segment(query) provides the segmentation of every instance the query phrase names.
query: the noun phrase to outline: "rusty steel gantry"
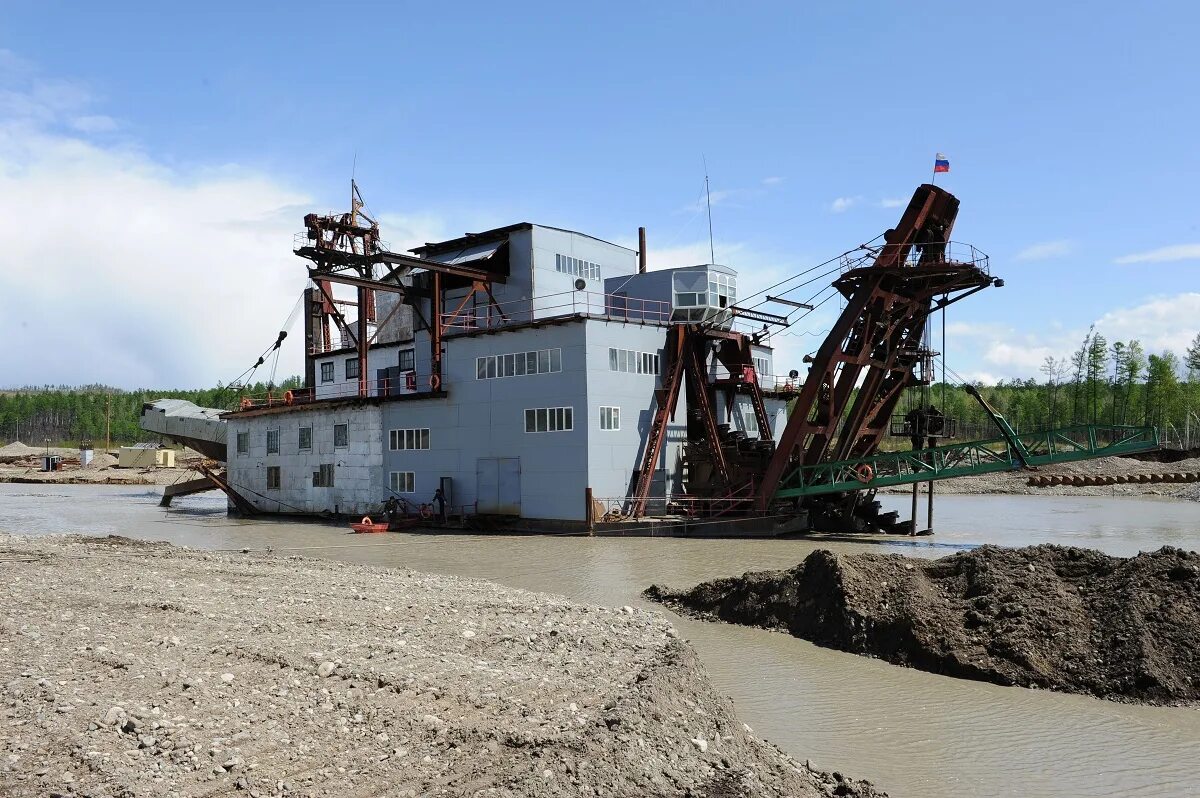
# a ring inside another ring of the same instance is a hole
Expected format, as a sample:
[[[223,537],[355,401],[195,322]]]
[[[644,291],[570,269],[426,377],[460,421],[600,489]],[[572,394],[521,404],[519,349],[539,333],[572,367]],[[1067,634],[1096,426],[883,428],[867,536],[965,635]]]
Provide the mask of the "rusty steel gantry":
[[[709,514],[765,514],[770,510],[782,478],[793,470],[827,461],[862,457],[873,453],[888,433],[891,416],[905,389],[919,381],[914,369],[926,355],[920,344],[929,314],[999,281],[987,274],[986,258],[972,248],[968,257],[956,261],[948,245],[960,202],[945,190],[928,184],[918,187],[896,227],[887,231],[871,265],[848,269],[832,284],[846,299],[846,307],[813,357],[809,374],[798,390],[778,445],[774,444],[750,350],[751,336],[706,325],[677,325],[668,330],[665,373],[628,511],[635,517],[645,514],[653,474],[680,391],[687,387],[690,410],[687,498]],[[750,394],[761,436],[758,441],[733,440],[717,426],[710,390],[725,387],[728,402],[735,393]],[[731,314],[786,327],[787,318],[735,306]],[[711,348],[730,374],[728,380],[709,381],[706,357]],[[800,307],[809,306],[775,297],[770,300]]]
[[[492,293],[492,283],[506,280],[506,274],[388,251],[381,245],[378,223],[362,212],[363,202],[356,183],[351,182],[351,212],[329,215],[307,214],[304,218],[305,230],[303,242],[297,246],[294,253],[312,262],[308,270],[313,286],[305,291],[306,390],[311,391],[316,385],[314,355],[335,348],[330,345],[330,320],[353,344],[358,356],[358,397],[371,395],[366,359],[369,346],[403,305],[411,307],[417,320],[430,334],[430,390],[439,391],[442,385],[442,336],[447,325],[452,325],[475,295],[483,294],[500,319],[505,318]],[[399,294],[399,301],[371,334],[368,326],[376,321],[375,292],[382,291]],[[348,285],[357,288],[357,302],[334,299],[331,284]],[[445,309],[446,290],[470,288],[457,306],[447,313]],[[359,315],[353,330],[339,308],[343,306],[357,306]],[[422,312],[421,299],[429,299],[429,317]],[[413,273],[428,276],[404,282]]]
[[[766,513],[787,470],[814,465],[825,460],[844,460],[873,454],[888,431],[891,415],[906,388],[916,383],[915,368],[921,359],[921,338],[928,315],[993,284],[1003,285],[986,271],[986,258],[971,250],[971,256],[957,261],[949,251],[950,238],[960,203],[951,193],[928,183],[918,187],[895,229],[888,230],[872,265],[849,270],[832,284],[847,299],[845,308],[819,348],[757,491],[754,509]]]

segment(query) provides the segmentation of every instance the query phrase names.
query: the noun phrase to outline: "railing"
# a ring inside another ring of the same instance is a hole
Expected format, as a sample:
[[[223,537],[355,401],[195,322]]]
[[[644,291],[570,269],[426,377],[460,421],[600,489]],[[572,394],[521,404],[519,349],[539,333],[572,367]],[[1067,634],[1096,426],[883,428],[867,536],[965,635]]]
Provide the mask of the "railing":
[[[665,497],[647,498],[640,518],[705,518],[716,519],[730,512],[747,509],[755,497],[748,495],[733,497],[699,497],[681,493]],[[635,500],[634,496],[615,496],[611,497],[593,497],[593,502],[600,504],[593,520],[598,523],[610,523],[633,520],[635,516],[630,511]]]
[[[355,398],[359,397],[359,380],[350,380],[337,383],[326,383],[316,388],[298,388],[287,391],[273,391],[263,394],[241,396],[238,409],[245,410],[273,407],[303,405],[312,403]],[[407,372],[398,378],[367,379],[367,397],[383,397],[434,391],[429,375],[420,375],[415,372]]]
[[[928,245],[919,252],[915,246],[910,248],[902,266],[907,267],[925,266],[942,263],[971,265],[985,274],[989,274],[989,256],[971,244],[951,241],[944,245],[940,252],[936,249],[936,245]],[[868,266],[875,260],[881,249],[872,249],[863,254],[846,253],[841,259],[841,269],[843,273],[852,269]]]
[[[794,469],[781,480],[774,498],[785,498],[841,492],[1013,470],[1021,467],[1019,454],[1013,451],[1004,437],[904,452],[881,453],[865,458],[824,463]],[[1016,436],[1019,444],[1026,449],[1028,465],[1042,465],[1153,450],[1159,447],[1158,431],[1153,427],[1114,425],[1078,425],[1069,427],[1024,433]]]
[[[347,252],[351,251],[346,246],[332,247],[327,240],[321,243],[309,237],[307,229],[293,234],[293,251],[297,252],[303,248],[311,247],[334,251]],[[390,252],[391,248],[390,243],[379,239],[379,251]]]
[[[572,291],[495,304],[483,304],[457,312],[442,313],[443,328],[448,331],[470,331],[540,320],[573,316],[583,316],[633,322],[665,323],[670,321],[671,308],[668,302],[584,291]],[[453,304],[453,299],[448,299],[446,304]]]

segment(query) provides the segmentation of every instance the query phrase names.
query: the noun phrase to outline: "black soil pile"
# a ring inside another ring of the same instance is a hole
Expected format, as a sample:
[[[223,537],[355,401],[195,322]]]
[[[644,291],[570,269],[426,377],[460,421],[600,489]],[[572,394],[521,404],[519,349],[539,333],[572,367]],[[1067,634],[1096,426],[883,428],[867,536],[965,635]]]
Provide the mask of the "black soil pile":
[[[795,568],[714,580],[680,592],[654,584],[644,592],[649,597],[697,616],[785,631],[823,646],[880,658],[893,663],[961,678],[1087,694],[1115,700],[1160,704],[1200,702],[1200,554],[1167,547],[1131,558],[1113,557],[1094,550],[1047,545],[1013,549],[989,546],[931,561],[888,555],[867,554],[843,556],[819,549]]]

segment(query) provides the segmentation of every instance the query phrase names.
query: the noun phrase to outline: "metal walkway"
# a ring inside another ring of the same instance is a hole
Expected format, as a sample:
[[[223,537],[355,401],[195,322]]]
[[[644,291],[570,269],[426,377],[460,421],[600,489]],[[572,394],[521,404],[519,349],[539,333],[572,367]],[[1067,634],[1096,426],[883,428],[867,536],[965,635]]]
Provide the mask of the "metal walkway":
[[[1015,435],[1016,451],[1007,437],[967,442],[914,451],[880,453],[864,458],[830,462],[796,468],[786,474],[773,496],[778,499],[853,491],[1019,469],[1023,459],[1030,467],[1159,449],[1157,429],[1149,426],[1101,425],[1078,425]]]

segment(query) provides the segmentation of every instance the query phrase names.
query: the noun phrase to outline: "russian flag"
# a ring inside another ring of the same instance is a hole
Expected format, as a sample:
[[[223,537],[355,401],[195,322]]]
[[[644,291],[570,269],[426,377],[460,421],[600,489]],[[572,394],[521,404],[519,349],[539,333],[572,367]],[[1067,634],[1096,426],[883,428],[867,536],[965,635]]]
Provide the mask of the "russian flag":
[[[948,173],[950,169],[949,161],[946,155],[942,153],[937,153],[935,157],[934,173]]]

